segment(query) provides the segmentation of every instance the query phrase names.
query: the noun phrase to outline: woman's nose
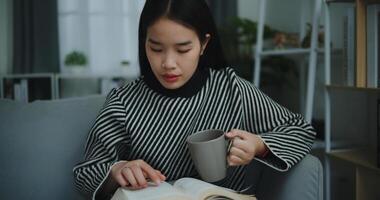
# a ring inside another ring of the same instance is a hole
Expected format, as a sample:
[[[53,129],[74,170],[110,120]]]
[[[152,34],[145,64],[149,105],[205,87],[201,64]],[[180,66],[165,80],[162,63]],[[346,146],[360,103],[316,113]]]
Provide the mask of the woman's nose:
[[[168,53],[163,60],[162,65],[163,68],[171,69],[176,67],[176,60],[175,56],[169,53]]]

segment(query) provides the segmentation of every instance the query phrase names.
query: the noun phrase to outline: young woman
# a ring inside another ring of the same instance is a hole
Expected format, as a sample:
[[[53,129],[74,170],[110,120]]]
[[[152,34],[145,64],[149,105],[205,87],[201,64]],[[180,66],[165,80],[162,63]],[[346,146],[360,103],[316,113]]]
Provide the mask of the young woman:
[[[227,159],[231,167],[228,176],[217,184],[236,190],[244,190],[244,175],[247,164],[256,159],[280,171],[286,171],[303,158],[310,150],[315,137],[315,131],[299,114],[295,114],[276,103],[256,88],[249,82],[236,75],[233,69],[227,67],[214,22],[207,4],[202,0],[147,0],[140,19],[139,34],[139,57],[142,76],[137,80],[120,88],[111,91],[89,134],[85,150],[85,159],[74,168],[76,184],[79,189],[97,198],[109,198],[118,187],[127,186],[136,189],[143,189],[149,180],[159,185],[163,180],[170,181],[185,177],[198,177],[185,142],[186,137],[200,130],[211,129],[220,129],[225,131],[227,137],[233,139],[233,145]]]

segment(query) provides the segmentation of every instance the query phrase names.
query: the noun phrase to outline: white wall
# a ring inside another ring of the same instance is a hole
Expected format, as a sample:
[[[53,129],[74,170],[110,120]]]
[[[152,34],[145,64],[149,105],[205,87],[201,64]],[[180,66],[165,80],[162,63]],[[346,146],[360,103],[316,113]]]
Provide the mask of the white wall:
[[[257,0],[239,0],[237,1],[238,5],[237,7],[238,9],[238,16],[241,17],[250,19],[254,21],[258,21],[258,11],[259,1]]]
[[[12,60],[12,53],[13,49],[12,48],[12,0],[0,0],[0,74],[3,74],[10,73],[10,68]]]

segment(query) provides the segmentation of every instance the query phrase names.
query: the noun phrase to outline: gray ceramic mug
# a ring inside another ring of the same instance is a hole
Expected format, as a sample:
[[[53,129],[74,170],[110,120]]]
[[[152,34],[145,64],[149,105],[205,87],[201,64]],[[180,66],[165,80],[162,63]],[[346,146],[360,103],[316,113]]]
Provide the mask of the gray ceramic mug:
[[[226,177],[228,164],[227,163],[227,156],[231,143],[224,135],[224,131],[220,130],[205,130],[193,134],[193,135],[188,136],[187,141],[188,147],[193,161],[196,168],[202,179],[207,182],[214,182],[219,181]]]

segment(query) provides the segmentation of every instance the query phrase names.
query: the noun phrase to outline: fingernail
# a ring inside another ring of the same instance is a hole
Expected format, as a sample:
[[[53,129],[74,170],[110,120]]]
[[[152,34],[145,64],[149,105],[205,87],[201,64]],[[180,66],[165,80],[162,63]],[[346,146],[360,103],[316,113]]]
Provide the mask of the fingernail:
[[[156,185],[159,185],[160,183],[159,179],[158,181],[157,179],[155,182]]]

